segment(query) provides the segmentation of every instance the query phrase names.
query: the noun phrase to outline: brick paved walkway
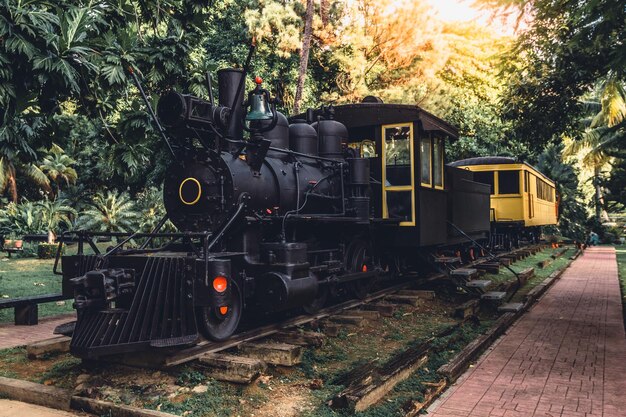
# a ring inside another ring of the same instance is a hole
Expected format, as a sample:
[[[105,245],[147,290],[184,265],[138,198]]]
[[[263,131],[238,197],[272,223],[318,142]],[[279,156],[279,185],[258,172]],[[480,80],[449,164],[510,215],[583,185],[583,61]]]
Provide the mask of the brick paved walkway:
[[[484,354],[475,367],[466,372],[448,392],[430,407],[428,415],[434,417],[502,416],[507,417],[543,416],[547,417],[626,416],[626,342],[623,323],[621,299],[614,248],[589,248],[583,256],[576,260],[542,299]]]
[[[53,330],[59,325],[70,321],[75,320],[75,313],[60,316],[41,318],[38,325],[32,326],[17,326],[12,323],[6,323],[0,324],[0,349],[4,349],[23,345],[45,339],[53,337]]]

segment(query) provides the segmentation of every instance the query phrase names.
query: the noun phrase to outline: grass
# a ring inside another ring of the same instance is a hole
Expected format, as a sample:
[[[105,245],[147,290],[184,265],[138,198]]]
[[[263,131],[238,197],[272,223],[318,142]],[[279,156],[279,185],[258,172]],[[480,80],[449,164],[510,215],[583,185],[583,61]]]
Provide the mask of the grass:
[[[64,354],[36,361],[26,361],[23,348],[0,351],[0,376],[8,376],[70,388],[74,386],[78,374],[86,372],[92,374],[94,397],[191,417],[250,415],[258,412],[262,415],[281,415],[281,408],[275,405],[296,403],[305,408],[296,414],[306,417],[348,416],[345,411],[330,409],[325,403],[342,389],[339,376],[368,362],[382,364],[395,353],[458,322],[450,316],[458,302],[438,298],[432,301],[421,303],[417,308],[405,307],[396,311],[393,317],[382,318],[363,328],[345,327],[337,337],[327,339],[327,343],[319,349],[307,349],[301,366],[289,369],[271,368],[265,380],[246,386],[217,382],[209,377],[200,369],[189,366],[181,366],[166,372],[135,370],[114,366],[107,366],[98,371],[81,369],[81,361]],[[454,336],[442,338],[436,342],[439,348],[429,356],[428,364],[396,387],[392,393],[374,407],[358,415],[364,417],[376,417],[400,415],[401,407],[410,399],[420,400],[429,384],[442,378],[435,370],[490,325],[490,316],[479,326],[464,325]],[[19,259],[3,260],[0,256],[0,274],[10,278],[0,280],[0,293],[11,291],[10,297],[58,291],[61,284],[60,277],[51,274],[53,260]],[[549,249],[514,264],[514,270],[519,271],[530,266],[535,267],[536,276],[519,292],[523,294],[557,269],[564,267],[574,250],[570,250],[543,270],[536,263],[549,257],[554,251]],[[626,248],[618,252],[623,287],[626,288]],[[511,272],[503,268],[500,274],[485,277],[502,283],[514,278]],[[206,392],[197,393],[190,390],[199,385],[207,386]],[[322,382],[321,387],[310,390],[308,385],[317,380]],[[44,288],[32,283],[45,282]],[[8,310],[9,316],[12,320],[12,311]]]
[[[54,260],[49,259],[25,258],[8,257],[5,255],[0,257],[0,298],[5,299],[55,293],[61,293],[61,276],[52,274]],[[60,306],[54,303],[39,304],[39,317],[53,316],[73,311],[70,300]],[[13,308],[0,310],[0,322],[12,322],[14,318]]]
[[[511,301],[516,302],[522,301],[524,297],[529,291],[548,277],[555,271],[559,270],[567,266],[570,262],[569,257],[575,253],[575,248],[570,247],[565,253],[558,258],[554,260],[546,268],[539,268],[538,263],[544,260],[550,259],[552,254],[561,250],[548,248],[541,251],[522,260],[517,261],[510,267],[518,273],[530,267],[534,268],[534,276],[529,279],[522,288],[518,290]],[[499,274],[486,274],[481,279],[491,280],[495,285],[500,284],[511,280],[515,280],[514,274],[507,268],[501,266]]]
[[[0,299],[6,299],[57,293],[61,292],[62,276],[53,274],[54,259],[39,259],[35,257],[22,257],[14,256],[10,258],[5,252],[0,252]],[[39,305],[39,318],[74,312],[71,300],[66,300],[63,305],[58,305],[54,302]],[[13,308],[0,310],[0,323],[12,322],[14,318]],[[100,242],[96,244],[100,251],[103,252],[114,243],[108,242]],[[65,255],[72,255],[76,253],[77,244],[65,248]],[[88,244],[84,249],[86,254],[94,253]],[[34,252],[31,247],[29,252]]]
[[[617,257],[618,271],[620,283],[622,299],[624,321],[626,322],[626,247],[622,246],[616,246],[615,248]]]
[[[490,326],[491,322],[485,321],[478,326],[474,326],[469,323],[464,325],[452,334],[433,341],[433,351],[429,354],[428,361],[425,365],[407,379],[398,384],[384,399],[365,411],[353,414],[345,410],[333,410],[328,406],[327,401],[340,391],[343,387],[339,385],[327,385],[321,390],[312,392],[320,399],[321,404],[312,410],[301,415],[305,417],[323,417],[355,415],[365,417],[376,417],[399,416],[404,415],[401,408],[410,400],[422,401],[428,387],[423,383],[435,383],[440,381],[444,378],[436,371],[440,366],[446,363],[460,350]],[[414,340],[406,345],[416,345],[425,339]]]

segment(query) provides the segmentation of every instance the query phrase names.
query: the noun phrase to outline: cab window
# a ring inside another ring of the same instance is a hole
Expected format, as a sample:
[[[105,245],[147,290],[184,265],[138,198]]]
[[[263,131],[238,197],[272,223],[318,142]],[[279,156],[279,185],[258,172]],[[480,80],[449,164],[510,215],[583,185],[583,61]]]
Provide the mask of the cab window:
[[[432,186],[431,171],[431,140],[428,136],[420,139],[420,178],[421,185],[426,186]]]
[[[433,184],[435,188],[443,188],[444,168],[444,140],[441,138],[434,138],[433,143],[433,162],[432,160],[433,168]]]
[[[411,151],[410,136],[411,130],[410,126],[386,127],[384,131],[385,147],[385,171],[386,186],[410,186],[412,182],[411,179],[412,174],[411,169]]]
[[[375,142],[371,140],[365,140],[358,142],[352,142],[348,144],[348,147],[357,150],[361,158],[373,158],[377,156],[375,146]]]

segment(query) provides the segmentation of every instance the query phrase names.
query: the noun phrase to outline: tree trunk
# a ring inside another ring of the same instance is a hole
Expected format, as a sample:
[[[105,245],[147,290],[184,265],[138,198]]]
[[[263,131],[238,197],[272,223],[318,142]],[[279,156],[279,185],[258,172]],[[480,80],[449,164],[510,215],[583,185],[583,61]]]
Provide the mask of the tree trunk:
[[[329,18],[328,15],[330,6],[329,1],[330,0],[320,0],[320,12],[322,24],[325,28],[328,23]]]
[[[12,202],[17,203],[18,199],[17,186],[15,178],[13,174],[9,174],[8,181],[9,190],[11,197]]]
[[[602,222],[603,220],[608,221],[608,215],[604,209],[604,202],[600,179],[601,169],[599,168],[594,168],[594,175],[593,182],[595,189],[595,210],[596,218],[598,222]]]
[[[314,4],[313,0],[307,0],[305,18],[305,25],[302,48],[300,52],[300,61],[297,86],[294,102],[294,106],[293,110],[295,114],[299,113],[307,70],[310,46],[312,34],[312,27],[314,8]]]

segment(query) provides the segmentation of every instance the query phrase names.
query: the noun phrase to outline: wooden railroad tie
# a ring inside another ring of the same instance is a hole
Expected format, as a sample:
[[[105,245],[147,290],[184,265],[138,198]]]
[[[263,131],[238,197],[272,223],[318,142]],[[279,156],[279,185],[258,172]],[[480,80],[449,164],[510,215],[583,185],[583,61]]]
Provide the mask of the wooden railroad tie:
[[[499,258],[499,263],[506,266],[510,266],[515,260],[514,258],[508,257],[503,257]]]
[[[275,340],[284,343],[301,346],[305,346],[322,347],[325,341],[325,335],[318,332],[292,330],[294,331],[281,331],[269,336]]]
[[[425,393],[422,401],[414,400],[410,400],[405,403],[402,408],[405,417],[415,417],[421,414],[422,411],[432,403],[434,399],[438,397],[444,390],[447,386],[446,378],[436,383],[422,382],[422,384],[428,387]]]
[[[374,303],[372,304],[365,304],[360,308],[364,310],[369,310],[376,311],[383,317],[392,317],[398,306],[394,304],[382,303]]]
[[[518,276],[521,283],[523,285],[532,277],[534,276],[534,268],[530,267],[525,269],[518,273]]]
[[[351,381],[347,388],[340,393],[331,400],[331,407],[336,408],[346,408],[353,412],[363,411],[380,400],[400,382],[406,379],[414,372],[425,364],[428,358],[429,343],[424,343],[416,347],[410,349],[395,356],[389,361],[381,367],[377,368],[356,376],[356,380]]]
[[[556,259],[562,256],[567,250],[567,248],[563,248],[553,253],[551,256],[552,259]]]
[[[378,365],[374,360],[349,372],[335,382],[347,387],[330,401],[330,405],[334,408],[344,408],[352,412],[363,411],[380,400],[399,383],[406,379],[425,364],[428,359],[428,355],[432,349],[432,343],[435,339],[451,335],[463,324],[459,323],[444,330],[433,337],[423,342],[395,355],[382,365]],[[451,339],[458,339],[459,333]]]
[[[398,295],[414,296],[419,298],[426,299],[435,299],[436,296],[434,291],[426,290],[402,290],[397,292]]]
[[[329,317],[330,321],[341,324],[353,325],[359,327],[363,327],[367,324],[367,320],[362,316],[351,313],[353,312],[348,312],[345,314],[340,314]]]
[[[212,353],[208,353],[198,359],[198,366],[207,371],[210,376],[217,380],[238,383],[249,383],[254,380],[267,369],[266,363],[262,360],[254,358]]]
[[[487,331],[471,342],[449,362],[443,365],[438,369],[438,373],[445,376],[450,380],[454,380],[460,376],[474,359],[486,348],[501,335],[504,331],[514,320],[516,313],[509,312],[501,315],[491,327]]]
[[[421,301],[421,297],[414,295],[403,295],[393,294],[386,297],[385,300],[400,304],[407,304],[413,306],[417,306],[419,305]]]
[[[498,274],[500,267],[500,263],[498,262],[484,262],[477,265],[476,264],[476,269],[485,271],[486,272]]]
[[[301,346],[294,345],[283,343],[263,343],[245,342],[237,346],[239,351],[242,355],[262,360],[269,364],[287,366],[293,366],[300,363],[302,359],[303,351]]]
[[[553,260],[550,258],[548,258],[544,260],[538,262],[538,267],[542,268],[543,269],[550,265],[551,264]]]
[[[476,315],[480,308],[480,300],[476,299],[472,299],[464,303],[457,307],[456,307],[454,315],[464,319]]]
[[[38,341],[26,346],[27,354],[30,359],[37,359],[49,354],[62,353],[69,352],[71,338],[66,336],[59,336]]]
[[[372,310],[364,310],[358,309],[356,310],[351,310],[349,313],[350,315],[359,316],[369,321],[375,321],[379,319],[380,319],[381,315],[378,311]]]

